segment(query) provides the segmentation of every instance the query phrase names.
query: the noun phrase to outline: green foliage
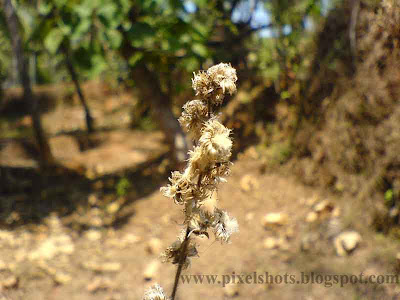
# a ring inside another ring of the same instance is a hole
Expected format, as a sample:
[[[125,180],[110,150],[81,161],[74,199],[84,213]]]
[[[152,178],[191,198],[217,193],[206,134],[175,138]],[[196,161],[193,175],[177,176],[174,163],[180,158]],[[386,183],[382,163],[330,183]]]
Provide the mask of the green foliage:
[[[385,204],[389,207],[393,205],[394,195],[394,193],[392,189],[388,189],[384,194],[384,198]]]
[[[267,158],[271,165],[282,164],[286,162],[290,157],[292,154],[293,150],[291,145],[289,141],[284,141],[280,142],[277,142],[273,143],[266,148],[267,149],[261,149],[264,151]]]
[[[299,77],[304,71],[307,60],[307,44],[310,30],[304,25],[308,22],[317,22],[321,18],[322,0],[309,0],[259,1],[259,7],[263,7],[268,12],[271,36],[261,37],[252,30],[251,20],[254,13],[253,2],[228,0],[218,1],[190,0],[196,11],[187,12],[184,0],[171,0],[167,1],[151,0],[130,1],[126,0],[44,0],[37,2],[17,1],[18,13],[23,28],[26,48],[38,58],[37,72],[41,81],[60,80],[65,77],[64,54],[65,48],[69,51],[73,64],[83,79],[96,77],[111,73],[116,77],[125,77],[124,72],[144,64],[155,73],[165,93],[173,97],[188,87],[188,83],[181,80],[196,70],[217,61],[245,62],[248,66],[268,80],[286,82],[290,79]],[[0,68],[8,69],[9,63],[7,50],[0,49]],[[291,96],[285,83],[282,90],[278,89],[284,99]],[[232,17],[235,11],[240,11],[241,17],[233,22]]]
[[[126,1],[96,0],[97,1],[88,0],[66,1],[62,0],[54,1],[49,0],[41,2],[38,10],[40,19],[32,35],[32,41],[37,44],[43,47],[53,55],[66,50],[72,53],[73,63],[85,74],[90,77],[97,76],[107,68],[107,58],[108,52],[118,48],[121,44],[123,38],[117,28],[125,21],[128,7]]]
[[[256,37],[254,42],[258,42],[262,45],[248,58],[252,65],[266,78],[276,81],[281,81],[277,86],[285,88],[295,79],[303,79],[306,73],[310,58],[311,51],[308,50],[312,40],[313,29],[318,22],[323,18],[322,13],[322,0],[274,0],[265,3],[266,10],[270,13],[271,21],[271,38],[262,38]],[[282,99],[286,99],[290,97],[287,91],[277,91],[281,93]]]
[[[125,177],[121,177],[116,185],[116,192],[119,197],[126,196],[129,188],[130,188],[131,184],[129,180]]]

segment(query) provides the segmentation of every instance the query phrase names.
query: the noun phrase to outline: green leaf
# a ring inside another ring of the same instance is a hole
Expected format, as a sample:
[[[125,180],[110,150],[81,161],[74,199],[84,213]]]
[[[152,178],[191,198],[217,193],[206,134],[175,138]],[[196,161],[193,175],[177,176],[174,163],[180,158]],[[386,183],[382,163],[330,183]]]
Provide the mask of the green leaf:
[[[110,23],[114,18],[114,16],[117,10],[117,7],[115,3],[111,2],[104,5],[98,10],[98,14],[102,16],[108,20]]]
[[[133,67],[144,57],[144,54],[141,52],[136,52],[136,53],[132,55],[129,59],[129,64],[132,68]]]
[[[208,53],[207,47],[202,44],[197,43],[192,46],[192,51],[196,54],[204,58],[207,57]]]
[[[82,18],[86,18],[90,17],[93,11],[93,8],[89,1],[85,1],[79,5],[77,5],[73,6],[73,10],[77,13],[78,16]]]
[[[149,47],[153,44],[155,35],[156,35],[156,31],[147,23],[143,22],[138,22],[134,24],[130,27],[129,34],[129,38],[132,42],[133,47],[144,47],[148,46]]]
[[[150,36],[155,34],[155,30],[147,23],[143,22],[135,22],[131,27],[130,32],[133,36],[134,37],[138,38],[142,38],[146,36]]]
[[[39,14],[43,15],[47,15],[51,11],[53,7],[52,3],[47,3],[43,1],[41,1],[39,6],[38,8]]]
[[[94,54],[94,52],[88,49],[81,46],[73,53],[73,60],[80,68],[84,70],[89,70],[91,67],[92,69],[92,63],[91,58]]]
[[[66,4],[67,2],[67,0],[55,0],[53,1],[56,6],[56,7],[60,8]]]
[[[91,60],[92,68],[90,71],[89,77],[93,77],[98,75],[102,72],[107,68],[107,64],[105,60],[104,56],[100,55],[93,55]]]
[[[51,54],[55,54],[64,38],[64,35],[62,30],[58,28],[53,28],[45,38],[44,43],[44,44],[46,48]]]
[[[281,99],[287,99],[291,97],[291,95],[289,91],[282,91],[280,97],[281,95]]]
[[[120,32],[114,29],[111,29],[106,32],[106,35],[111,47],[114,48],[118,48],[121,44],[122,40],[122,36]]]
[[[388,189],[385,193],[384,195],[384,199],[386,204],[389,205],[393,202],[394,194],[392,189]]]
[[[91,20],[88,18],[86,19],[82,19],[75,29],[71,37],[71,40],[76,41],[74,40],[78,40],[84,35],[86,35],[90,28],[91,24]]]

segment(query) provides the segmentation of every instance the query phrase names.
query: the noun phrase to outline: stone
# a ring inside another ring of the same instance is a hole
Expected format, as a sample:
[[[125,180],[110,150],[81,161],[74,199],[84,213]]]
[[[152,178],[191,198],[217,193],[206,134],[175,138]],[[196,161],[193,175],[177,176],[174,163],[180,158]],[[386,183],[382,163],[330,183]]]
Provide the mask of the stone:
[[[65,284],[69,283],[72,279],[71,275],[68,274],[63,272],[56,272],[54,275],[53,279],[55,283],[60,284]]]
[[[362,240],[361,236],[358,232],[354,231],[349,231],[339,234],[334,240],[334,244],[337,255],[341,256],[345,256],[351,254],[359,245]]]
[[[120,209],[120,205],[121,207],[120,203],[116,202],[113,202],[107,206],[107,212],[112,215],[119,211]]]
[[[91,261],[93,262],[85,262],[83,263],[83,267],[89,270],[91,270],[97,272],[118,272],[121,268],[121,264],[118,262],[113,262],[99,263],[95,262]]]
[[[239,288],[237,284],[229,283],[224,287],[224,295],[230,298],[232,298],[239,295]]]
[[[252,221],[254,218],[254,214],[255,216],[254,212],[250,212],[245,215],[245,220],[248,222]]]
[[[9,276],[0,282],[0,287],[6,289],[10,289],[18,287],[18,278],[15,276],[13,275],[11,275]]]
[[[88,230],[85,234],[85,236],[88,240],[93,241],[97,241],[101,239],[102,235],[100,231],[99,230],[91,229],[93,230]]]
[[[274,213],[269,213],[265,215],[262,219],[262,225],[265,227],[277,226],[281,226],[287,223],[288,221],[288,215],[284,213],[278,212]]]
[[[271,237],[267,237],[269,238],[264,239],[263,244],[264,248],[269,249],[271,249],[278,248],[279,244],[279,240],[277,238]]]
[[[144,270],[143,274],[143,278],[147,281],[151,281],[157,274],[158,270],[160,266],[160,262],[157,260],[153,260],[148,264]]]
[[[332,212],[334,208],[334,206],[331,202],[327,200],[324,200],[314,205],[313,209],[316,213],[321,214],[327,212]]]
[[[49,260],[60,254],[67,254],[69,255],[73,253],[75,249],[75,247],[70,236],[66,234],[62,234],[57,236],[51,236],[42,242],[36,250],[32,251],[29,255],[29,259],[34,260],[47,259]]]
[[[100,290],[105,290],[109,289],[113,287],[113,284],[111,280],[110,279],[98,276],[94,278],[93,281],[88,284],[86,288],[87,288],[87,291],[91,293],[95,293]]]
[[[315,222],[318,218],[318,214],[316,212],[312,211],[308,213],[306,217],[306,221],[307,223],[311,223]]]
[[[248,192],[259,188],[259,183],[256,177],[252,175],[248,174],[242,177],[240,181],[240,186],[243,191]]]
[[[151,238],[148,242],[146,246],[146,251],[150,254],[156,254],[158,255],[162,250],[162,243],[160,239],[156,238]]]
[[[0,258],[0,271],[3,271],[8,269],[8,265],[2,260]]]

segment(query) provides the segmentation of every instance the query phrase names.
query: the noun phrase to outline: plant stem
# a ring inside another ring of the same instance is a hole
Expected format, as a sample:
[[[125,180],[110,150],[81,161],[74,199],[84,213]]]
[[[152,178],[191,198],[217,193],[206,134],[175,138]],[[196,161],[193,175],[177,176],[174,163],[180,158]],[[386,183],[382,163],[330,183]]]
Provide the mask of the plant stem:
[[[174,284],[173,289],[171,296],[171,300],[175,300],[176,293],[178,288],[180,276],[183,268],[183,266],[187,258],[187,250],[189,242],[189,240],[190,228],[188,224],[186,231],[185,237],[182,246],[178,264],[177,272],[176,272]],[[210,118],[212,112],[211,103],[209,100],[207,104],[208,106],[207,117]],[[201,172],[199,175],[197,184],[199,188],[200,188],[203,175]]]
[[[183,242],[179,259],[177,271],[175,277],[175,279],[173,289],[171,296],[171,300],[175,300],[175,296],[177,291],[181,272],[182,272],[183,266],[186,260],[187,256],[187,250],[189,242],[189,236],[190,230],[188,224],[186,231],[185,238]]]
[[[182,272],[183,266],[187,258],[187,250],[189,242],[189,240],[190,228],[188,224],[187,227],[184,241],[183,242],[178,264],[177,272],[176,272],[174,284],[173,289],[171,296],[171,300],[175,300],[175,296],[177,291],[181,272]],[[200,187],[203,174],[199,174],[197,185]]]

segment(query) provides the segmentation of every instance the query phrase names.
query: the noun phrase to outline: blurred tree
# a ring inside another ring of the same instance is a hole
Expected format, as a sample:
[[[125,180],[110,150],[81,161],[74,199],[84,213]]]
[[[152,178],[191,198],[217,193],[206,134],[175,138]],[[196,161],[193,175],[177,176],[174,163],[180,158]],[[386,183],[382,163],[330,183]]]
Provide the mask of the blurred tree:
[[[4,0],[3,7],[5,18],[8,29],[13,50],[17,64],[19,74],[23,88],[25,101],[30,102],[31,104],[31,115],[33,126],[40,152],[40,161],[43,166],[47,166],[53,163],[53,159],[50,148],[48,143],[41,123],[40,114],[38,108],[38,99],[33,95],[31,85],[28,69],[28,64],[25,56],[23,52],[23,46],[21,34],[20,32],[18,19],[13,5],[11,0]]]
[[[69,74],[73,82],[80,101],[84,109],[87,129],[89,133],[94,132],[93,118],[83,92],[80,85],[79,75],[79,70],[85,70],[94,73],[98,73],[105,68],[104,55],[103,48],[97,44],[101,41],[97,34],[95,26],[96,18],[96,10],[101,6],[103,1],[49,1],[41,1],[38,5],[39,21],[32,35],[31,40],[42,45],[48,51],[53,55],[59,52],[63,55],[65,64]]]
[[[302,83],[307,65],[311,29],[321,16],[323,0],[214,0],[210,1],[198,0],[187,1],[183,0],[140,0],[136,1],[122,0],[59,0],[21,1],[21,5],[36,7],[27,11],[33,20],[29,35],[29,46],[37,50],[52,54],[51,61],[59,61],[62,56],[85,109],[88,129],[92,128],[90,112],[80,88],[78,77],[84,79],[98,76],[122,58],[129,72],[127,83],[132,84],[138,92],[143,107],[150,107],[154,117],[164,132],[169,143],[173,146],[175,160],[180,161],[185,157],[188,148],[182,131],[174,115],[174,105],[179,104],[184,90],[189,90],[188,81],[193,71],[220,62],[231,62],[238,72],[242,82],[249,81],[253,84],[259,84],[258,79],[275,82],[275,92],[281,99],[294,104],[301,95]],[[43,54],[39,54],[39,60],[43,65]],[[268,29],[261,37],[259,31]],[[122,77],[120,66],[118,77]]]
[[[127,19],[129,23],[118,26],[123,38],[120,52],[129,64],[130,73],[142,101],[149,102],[154,117],[158,122],[173,150],[173,157],[178,162],[183,162],[187,155],[188,147],[184,134],[172,111],[173,98],[181,91],[193,71],[210,55],[205,45],[207,36],[199,22],[191,23],[184,8],[183,1],[162,1],[142,0],[130,6]]]

